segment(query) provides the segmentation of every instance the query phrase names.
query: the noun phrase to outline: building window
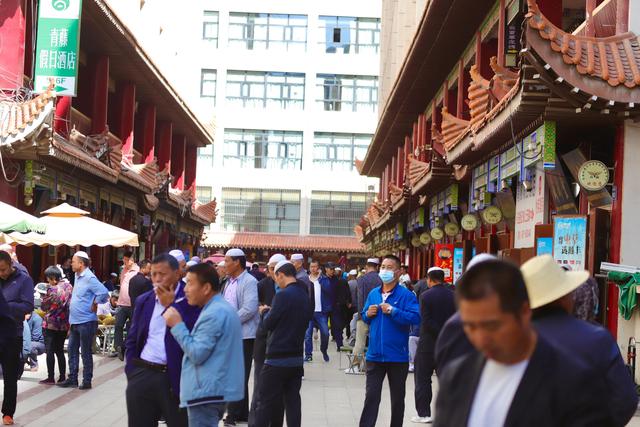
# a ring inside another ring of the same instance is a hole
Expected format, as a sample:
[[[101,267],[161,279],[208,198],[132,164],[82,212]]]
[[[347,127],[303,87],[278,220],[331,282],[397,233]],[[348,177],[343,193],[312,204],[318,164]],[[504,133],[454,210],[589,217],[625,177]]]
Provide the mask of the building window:
[[[222,188],[222,226],[225,231],[279,233],[298,234],[300,221],[300,192],[296,190],[278,190],[235,188]]]
[[[304,106],[304,95],[305,75],[298,73],[239,71],[228,71],[227,76],[226,91],[227,101],[233,105],[245,108],[291,110],[302,110]]]
[[[317,103],[321,105],[324,111],[340,111],[375,112],[377,108],[378,79],[374,76],[355,76],[323,74],[318,74],[316,78],[316,97]]]
[[[324,235],[342,235],[346,236],[353,235],[353,230],[354,226],[365,212],[368,199],[367,193],[330,192],[322,191],[313,191],[311,199],[310,233]]]
[[[333,16],[320,16],[320,30],[322,35],[320,39],[326,53],[360,54],[362,53],[377,54],[379,51],[380,39],[380,19],[374,18],[364,18]]]
[[[224,140],[224,166],[232,168],[279,169],[301,170],[302,156],[303,133],[294,131],[225,129]]]
[[[198,201],[205,204],[211,202],[212,198],[212,188],[208,186],[196,186],[196,197]]]
[[[229,35],[228,42],[230,47],[254,50],[306,51],[307,38],[307,17],[303,15],[246,13],[235,13],[231,12],[229,18]]]
[[[341,171],[350,171],[354,169],[354,162],[356,158],[362,160],[365,156],[373,135],[361,134],[335,133],[315,133],[314,138],[314,153],[313,162],[315,167],[328,170]]]
[[[202,69],[201,72],[201,79],[200,96],[203,98],[208,98],[212,99],[213,105],[215,105],[216,92],[217,82],[217,74],[216,70]]]
[[[218,11],[204,11],[203,22],[203,39],[217,48],[218,44],[219,15]]]
[[[203,147],[198,148],[198,166],[205,168],[213,166],[213,158],[214,160],[213,151],[213,144],[210,144]]]

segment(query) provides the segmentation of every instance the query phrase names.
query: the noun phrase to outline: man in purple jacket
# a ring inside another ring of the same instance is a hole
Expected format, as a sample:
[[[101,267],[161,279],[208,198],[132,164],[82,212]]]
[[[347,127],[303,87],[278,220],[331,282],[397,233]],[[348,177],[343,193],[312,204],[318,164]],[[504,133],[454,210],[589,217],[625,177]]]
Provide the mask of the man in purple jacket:
[[[167,327],[162,315],[169,305],[178,310],[189,331],[193,327],[201,310],[195,306],[190,306],[184,296],[184,290],[180,280],[180,268],[177,260],[169,254],[160,254],[152,262],[151,274],[154,289],[139,296],[136,300],[131,327],[125,343],[125,351],[126,362],[125,371],[128,381],[126,396],[129,426],[155,426],[161,418],[165,419],[169,427],[188,425],[186,410],[179,410],[179,387],[183,352]]]
[[[13,337],[8,339],[7,343],[0,348],[0,363],[2,367],[4,388],[2,410],[3,424],[8,425],[13,424],[13,417],[16,407],[18,370],[21,362],[20,355],[22,349],[23,321],[26,314],[32,312],[34,307],[34,285],[31,277],[20,269],[14,267],[10,253],[0,250],[0,288],[3,296],[8,306],[9,312],[15,323],[15,329]]]

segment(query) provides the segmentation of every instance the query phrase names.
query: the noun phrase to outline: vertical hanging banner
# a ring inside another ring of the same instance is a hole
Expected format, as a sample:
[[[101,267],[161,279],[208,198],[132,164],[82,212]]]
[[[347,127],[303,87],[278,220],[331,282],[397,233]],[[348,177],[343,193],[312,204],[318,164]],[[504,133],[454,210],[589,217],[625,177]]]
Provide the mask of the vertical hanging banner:
[[[435,244],[435,266],[439,267],[443,269],[445,274],[445,281],[448,283],[453,283],[453,268],[454,244]]]
[[[41,0],[39,4],[35,64],[34,92],[39,93],[46,91],[52,78],[55,85],[54,89],[59,96],[76,96],[77,78],[79,62],[78,60],[80,36],[80,19],[82,7],[81,0]]]
[[[566,216],[558,215],[554,217],[553,246],[553,256],[557,263],[561,265],[568,265],[573,270],[586,270],[587,232],[587,217],[579,215]]]

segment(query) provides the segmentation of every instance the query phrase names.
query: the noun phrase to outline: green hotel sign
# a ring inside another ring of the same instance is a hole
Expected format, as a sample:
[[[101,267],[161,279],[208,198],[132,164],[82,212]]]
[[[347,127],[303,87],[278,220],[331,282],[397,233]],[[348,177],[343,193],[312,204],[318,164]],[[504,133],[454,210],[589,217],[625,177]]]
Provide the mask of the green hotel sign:
[[[36,47],[34,89],[36,93],[46,91],[52,78],[55,85],[54,90],[61,96],[76,96],[77,79],[79,62],[80,20],[82,7],[81,0],[40,0],[39,6]]]

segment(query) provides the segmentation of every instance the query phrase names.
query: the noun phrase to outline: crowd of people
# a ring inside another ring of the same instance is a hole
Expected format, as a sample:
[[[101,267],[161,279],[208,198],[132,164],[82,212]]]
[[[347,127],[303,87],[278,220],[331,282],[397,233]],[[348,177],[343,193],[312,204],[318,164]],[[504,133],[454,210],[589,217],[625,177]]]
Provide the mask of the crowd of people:
[[[385,377],[389,385],[392,427],[404,425],[406,380],[413,371],[415,413],[410,421],[441,426],[625,426],[639,405],[635,384],[610,333],[586,317],[594,301],[577,300],[582,295],[593,296],[588,273],[563,270],[550,256],[535,257],[520,267],[483,253],[472,259],[454,287],[447,279],[444,269],[428,267],[424,278],[414,283],[400,259],[393,255],[368,259],[363,270],[342,271],[342,265],[312,261],[307,265],[302,254],[270,256],[263,273],[239,248],[229,249],[220,263],[189,259],[178,249],[136,263],[133,252],[124,252],[122,272],[101,283],[92,271],[88,254],[80,250],[65,264],[46,267],[39,309],[34,308],[34,283],[9,246],[0,252],[0,362],[4,376],[3,425],[13,425],[18,381],[23,369],[38,370],[38,355],[46,353],[47,376],[39,383],[89,391],[93,377],[93,351],[99,319],[114,318],[114,356],[125,362],[127,414],[130,426],[156,426],[162,419],[169,426],[212,426],[223,420],[225,427],[247,422],[251,426],[301,426],[302,420],[301,389],[305,363],[313,363],[314,334],[319,333],[322,362],[329,362],[331,339],[338,351],[351,351],[350,363],[344,374],[367,374],[360,427],[376,426]],[[432,375],[438,376],[439,390],[432,415]],[[249,394],[249,377],[253,368],[253,394]],[[79,377],[80,356],[83,369]]]

